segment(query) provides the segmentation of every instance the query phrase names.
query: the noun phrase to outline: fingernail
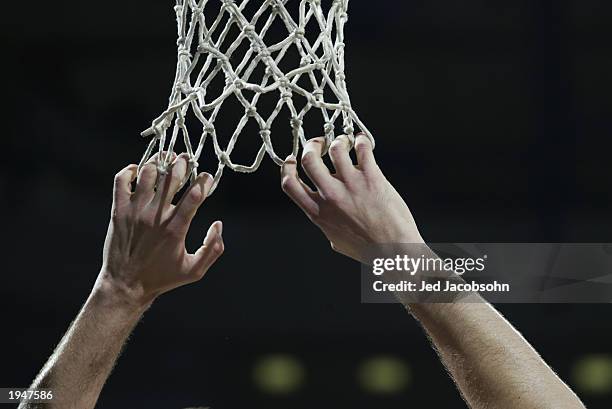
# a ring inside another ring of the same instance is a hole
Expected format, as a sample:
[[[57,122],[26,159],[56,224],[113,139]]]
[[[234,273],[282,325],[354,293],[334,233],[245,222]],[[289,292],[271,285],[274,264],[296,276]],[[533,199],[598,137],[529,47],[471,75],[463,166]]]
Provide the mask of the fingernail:
[[[221,236],[222,236],[223,228],[223,223],[221,221],[217,221],[216,227],[218,235]]]

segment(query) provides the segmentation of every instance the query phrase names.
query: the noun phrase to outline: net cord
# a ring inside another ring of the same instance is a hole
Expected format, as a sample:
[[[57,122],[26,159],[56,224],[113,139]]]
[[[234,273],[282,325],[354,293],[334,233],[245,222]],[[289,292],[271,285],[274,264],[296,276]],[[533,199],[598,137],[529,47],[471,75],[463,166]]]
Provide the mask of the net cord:
[[[302,125],[306,114],[313,110],[320,110],[327,149],[335,138],[336,122],[341,118],[343,134],[354,144],[355,125],[374,143],[372,135],[352,108],[346,84],[344,57],[344,27],[347,21],[348,0],[334,0],[325,15],[320,0],[300,0],[297,24],[285,6],[289,0],[265,0],[249,21],[242,12],[251,0],[242,0],[239,4],[234,0],[177,0],[175,7],[178,37],[177,42],[177,68],[168,106],[141,135],[152,138],[139,164],[140,170],[158,148],[158,172],[166,173],[178,140],[182,138],[189,161],[189,174],[192,182],[198,174],[199,163],[206,141],[210,137],[218,163],[209,196],[216,188],[226,166],[234,171],[249,173],[257,170],[266,154],[279,166],[284,162],[275,151],[271,139],[271,126],[286,105],[289,111],[292,134],[292,154],[296,156],[306,141]],[[235,164],[230,157],[244,128],[251,118],[257,122],[262,143],[251,165]],[[244,108],[244,114],[239,121],[225,148],[221,147],[214,123],[225,101],[234,95]],[[279,100],[269,117],[265,119],[256,109],[261,95],[278,91]],[[265,45],[264,38],[278,17],[289,32],[285,39],[272,45]],[[199,140],[194,150],[185,120],[190,110],[203,126]],[[285,73],[278,66],[292,45],[296,47],[301,58],[299,66]],[[225,75],[225,86],[221,94],[215,98],[207,98],[207,89],[216,76]],[[245,39],[251,45],[235,68],[231,65],[230,59]],[[320,31],[312,45],[306,37],[306,28],[313,18]],[[207,14],[203,11],[211,2],[221,2],[219,13],[207,22]],[[223,53],[221,49],[234,25],[238,27],[239,33]],[[265,64],[265,73],[258,83],[250,79],[259,64]],[[293,100],[294,92],[306,98],[306,105],[298,111]],[[312,92],[297,83],[304,76],[308,77]],[[326,87],[337,101],[329,102],[324,99]],[[254,93],[250,101],[244,96],[243,89]],[[202,59],[201,69],[195,72]],[[221,27],[225,17],[228,21]],[[217,40],[212,38],[218,32]]]

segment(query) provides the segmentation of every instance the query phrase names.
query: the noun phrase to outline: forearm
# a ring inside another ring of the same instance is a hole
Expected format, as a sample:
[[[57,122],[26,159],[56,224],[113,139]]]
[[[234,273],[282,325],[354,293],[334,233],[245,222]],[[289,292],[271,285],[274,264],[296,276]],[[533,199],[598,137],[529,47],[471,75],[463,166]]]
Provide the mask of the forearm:
[[[54,396],[53,402],[44,407],[51,408],[72,408],[85,409],[94,407],[103,386],[111,371],[124,343],[144,311],[145,307],[128,302],[125,298],[104,284],[98,282],[82,309],[64,337],[33,383],[32,388],[48,388],[53,390]],[[19,408],[35,408],[33,404],[22,404]]]
[[[569,408],[585,408],[576,396],[557,376],[523,337],[496,310],[477,295],[473,295],[472,302],[466,302],[450,304],[410,304],[409,308],[412,314],[420,321],[467,402],[473,408]]]

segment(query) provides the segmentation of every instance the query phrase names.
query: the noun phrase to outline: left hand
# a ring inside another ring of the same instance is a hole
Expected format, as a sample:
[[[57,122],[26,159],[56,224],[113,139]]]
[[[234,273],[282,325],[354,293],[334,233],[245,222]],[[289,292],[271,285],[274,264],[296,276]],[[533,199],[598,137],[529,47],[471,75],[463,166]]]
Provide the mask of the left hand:
[[[424,243],[410,210],[402,198],[385,177],[375,160],[370,140],[364,134],[359,134],[356,139],[355,148],[358,163],[353,165],[349,152],[349,142],[346,136],[337,137],[330,146],[329,154],[336,172],[332,173],[324,163],[321,157],[325,141],[322,137],[309,140],[303,151],[301,164],[309,178],[316,187],[316,191],[311,190],[298,176],[296,158],[289,156],[282,167],[281,173],[283,190],[323,232],[330,242],[333,250],[366,264],[369,260],[368,250],[375,244],[410,243]]]

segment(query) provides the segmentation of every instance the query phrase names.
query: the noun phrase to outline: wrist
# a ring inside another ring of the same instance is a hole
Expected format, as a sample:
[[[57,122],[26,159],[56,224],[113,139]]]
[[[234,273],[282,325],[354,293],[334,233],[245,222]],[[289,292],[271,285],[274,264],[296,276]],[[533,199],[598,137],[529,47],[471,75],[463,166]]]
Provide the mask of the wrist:
[[[385,244],[395,243],[396,244],[426,244],[417,229],[410,227],[405,227],[403,222],[386,226],[375,234],[372,238],[372,242],[376,243]]]
[[[124,311],[127,313],[142,313],[151,305],[155,298],[152,296],[146,296],[142,290],[137,288],[133,288],[113,278],[113,275],[103,269],[100,273],[92,289],[91,298],[101,304],[107,306]]]
[[[396,237],[395,243],[409,244],[413,244],[426,245],[425,241],[417,230],[412,228],[406,229],[399,229],[396,233],[395,231],[394,237]]]

